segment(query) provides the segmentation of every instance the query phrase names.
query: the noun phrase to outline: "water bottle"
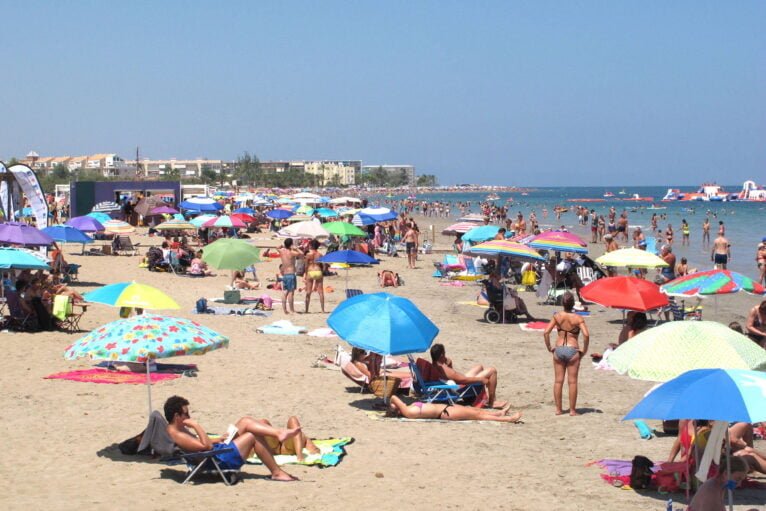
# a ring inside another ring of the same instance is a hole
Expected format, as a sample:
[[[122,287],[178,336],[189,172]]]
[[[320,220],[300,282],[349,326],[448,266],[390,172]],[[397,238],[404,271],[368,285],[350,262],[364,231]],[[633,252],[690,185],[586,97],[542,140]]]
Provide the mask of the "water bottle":
[[[668,499],[666,506],[666,511],[673,511],[673,502],[672,498],[670,499]]]

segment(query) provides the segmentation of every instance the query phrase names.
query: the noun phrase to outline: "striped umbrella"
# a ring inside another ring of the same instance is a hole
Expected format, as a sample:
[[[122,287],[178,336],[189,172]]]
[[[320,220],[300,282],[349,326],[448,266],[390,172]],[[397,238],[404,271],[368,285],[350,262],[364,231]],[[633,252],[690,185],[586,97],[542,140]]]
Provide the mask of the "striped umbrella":
[[[562,231],[546,231],[534,237],[528,242],[528,246],[537,249],[551,250],[555,251],[579,253],[587,253],[587,243],[577,236],[571,233]]]
[[[235,217],[225,215],[214,218],[208,220],[202,224],[203,227],[216,228],[245,228],[246,224],[241,220]]]
[[[665,267],[669,265],[661,258],[653,254],[640,249],[630,248],[624,248],[607,253],[596,259],[596,263],[606,266],[637,268],[650,268]]]
[[[202,214],[190,220],[189,223],[200,229],[204,223],[211,219],[217,218],[217,215],[207,214]]]
[[[736,293],[742,291],[758,295],[766,294],[766,288],[752,279],[742,274],[728,270],[715,269],[682,276],[665,284],[660,288],[663,293],[673,296],[705,296]]]
[[[92,211],[85,216],[87,216],[95,219],[102,224],[112,219],[107,213],[101,212]]]
[[[179,220],[174,218],[174,219],[164,222],[156,226],[155,229],[160,230],[194,230],[198,228],[191,223],[184,220]]]
[[[503,256],[515,258],[522,258],[538,260],[542,261],[546,259],[539,254],[539,253],[527,246],[517,243],[505,240],[491,240],[474,246],[469,249],[471,254],[477,254],[492,256]]]
[[[102,201],[97,204],[92,208],[92,212],[107,212],[118,211],[122,208],[118,204],[112,201]]]
[[[126,234],[135,232],[135,228],[133,226],[126,222],[118,220],[110,220],[103,223],[104,231],[108,233],[119,234]]]
[[[453,224],[443,230],[442,234],[448,235],[461,234],[465,233],[474,228],[477,227],[477,224],[473,222],[459,222],[454,224]]]

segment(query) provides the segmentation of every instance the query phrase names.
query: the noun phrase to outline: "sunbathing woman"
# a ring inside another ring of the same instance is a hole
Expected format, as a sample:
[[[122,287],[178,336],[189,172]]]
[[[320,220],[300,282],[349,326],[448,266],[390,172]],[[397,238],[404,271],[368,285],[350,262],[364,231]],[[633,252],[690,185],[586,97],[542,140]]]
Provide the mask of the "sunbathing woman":
[[[292,416],[288,419],[286,428],[287,430],[302,429],[299,433],[290,439],[281,442],[277,437],[270,436],[266,436],[265,439],[272,454],[277,455],[295,455],[299,462],[304,461],[304,449],[310,454],[320,454],[319,448],[315,445],[311,439],[306,436],[298,419],[296,416]],[[257,421],[269,426],[272,426],[271,422],[265,419],[261,419]]]
[[[254,290],[259,289],[261,283],[257,282],[251,282],[246,280],[242,271],[234,271],[233,274],[231,286],[235,289],[246,290]]]
[[[389,408],[389,413],[394,416],[400,416],[410,419],[437,419],[457,421],[474,420],[481,420],[516,423],[520,421],[522,415],[519,411],[509,415],[510,403],[500,410],[489,410],[454,404],[443,404],[425,403],[417,401],[409,405],[405,403],[397,396],[392,396]]]
[[[576,410],[578,375],[581,359],[587,353],[589,341],[589,332],[584,319],[573,312],[575,302],[574,297],[570,292],[566,292],[563,297],[563,304],[564,312],[555,313],[544,332],[544,340],[547,348],[553,355],[554,372],[555,376],[554,387],[554,401],[557,415],[561,415],[563,411],[562,402],[562,391],[565,376],[567,377],[569,386],[569,415],[578,415]],[[550,335],[554,328],[558,331],[555,348],[551,346]],[[580,349],[578,339],[581,331],[583,335],[583,347]]]

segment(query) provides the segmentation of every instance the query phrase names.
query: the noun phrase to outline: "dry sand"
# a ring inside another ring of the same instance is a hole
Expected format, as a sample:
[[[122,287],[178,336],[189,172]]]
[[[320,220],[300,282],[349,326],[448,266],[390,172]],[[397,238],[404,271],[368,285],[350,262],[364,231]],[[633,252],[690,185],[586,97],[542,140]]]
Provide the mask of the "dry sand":
[[[82,334],[50,333],[28,334],[2,333],[3,351],[1,418],[4,462],[0,471],[0,509],[90,509],[335,509],[339,508],[643,510],[664,509],[666,497],[616,489],[601,481],[598,468],[585,466],[588,461],[609,457],[628,459],[639,453],[659,462],[667,457],[673,438],[640,439],[634,425],[619,420],[652,385],[612,373],[595,371],[588,362],[581,368],[579,408],[585,413],[580,417],[554,416],[552,400],[553,367],[540,334],[522,332],[517,325],[489,325],[481,321],[483,309],[457,302],[473,300],[478,288],[472,284],[462,287],[442,287],[431,276],[438,254],[422,256],[417,270],[407,270],[404,258],[385,259],[379,268],[390,268],[404,276],[406,284],[395,292],[411,299],[442,329],[437,341],[444,343],[458,370],[479,363],[499,368],[499,396],[524,413],[524,424],[420,423],[373,421],[365,414],[372,397],[359,394],[339,372],[312,367],[320,354],[331,354],[340,340],[302,336],[269,336],[255,333],[255,327],[284,317],[278,308],[271,318],[191,315],[196,298],[221,296],[229,275],[203,279],[190,279],[138,268],[139,257],[84,257],[70,253],[68,260],[82,264],[78,289],[83,292],[104,284],[132,279],[158,287],[174,297],[183,308],[171,314],[193,318],[231,338],[230,347],[198,357],[177,358],[169,362],[199,364],[198,378],[184,377],[153,386],[155,409],[174,393],[189,398],[193,416],[209,430],[223,432],[228,424],[245,413],[283,423],[290,414],[299,414],[307,432],[314,437],[349,436],[356,438],[342,462],[335,468],[286,467],[303,482],[283,485],[267,481],[264,467],[244,466],[245,481],[231,488],[219,483],[180,486],[182,468],[123,457],[111,445],[143,430],[146,418],[146,390],[141,385],[106,385],[42,379],[49,373],[91,367],[90,361],[65,362],[63,350]],[[591,352],[600,352],[618,336],[620,312],[594,307],[587,321],[592,334]],[[717,315],[710,305],[705,310],[706,319],[743,321],[747,309],[758,302],[754,296],[740,295],[720,299]],[[117,318],[116,309],[92,304],[81,324],[87,331]],[[375,268],[351,269],[352,286],[368,292],[378,291]],[[318,313],[318,303],[312,303],[312,313],[292,318],[295,323],[312,328],[324,326],[327,315]],[[737,491],[737,510],[763,503],[764,491]],[[343,275],[325,280],[337,290],[328,296],[328,311],[343,299]],[[532,293],[522,294],[535,316],[548,319],[557,308],[538,305]],[[267,262],[257,265],[261,279],[274,275],[277,263]],[[416,218],[424,230],[432,223],[438,233],[447,220]],[[448,247],[452,239],[437,235],[437,246]],[[157,239],[134,235],[134,239],[149,244]]]

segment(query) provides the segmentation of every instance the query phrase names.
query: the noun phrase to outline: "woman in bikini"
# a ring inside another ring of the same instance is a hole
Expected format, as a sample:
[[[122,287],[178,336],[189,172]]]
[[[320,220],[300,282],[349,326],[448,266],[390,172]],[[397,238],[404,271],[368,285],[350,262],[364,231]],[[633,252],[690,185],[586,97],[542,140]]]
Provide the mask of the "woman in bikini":
[[[231,287],[235,289],[244,290],[255,290],[260,288],[260,282],[251,282],[246,280],[245,277],[244,272],[240,271],[234,271],[233,273]]]
[[[319,297],[321,312],[324,313],[325,309],[323,282],[323,271],[322,264],[317,262],[321,255],[318,250],[320,245],[318,241],[315,239],[310,242],[310,251],[305,255],[306,265],[305,288],[306,286],[305,312],[308,313],[311,295],[315,291]]]
[[[766,347],[766,299],[760,304],[752,308],[748,316],[746,327],[746,335],[752,340],[762,347]]]
[[[417,401],[408,405],[397,396],[392,396],[388,409],[389,415],[411,419],[438,419],[456,421],[479,420],[518,423],[522,416],[521,412],[516,412],[510,415],[510,404],[499,410],[490,410],[454,404],[444,404],[426,403]]]
[[[565,375],[567,377],[569,388],[569,412],[572,416],[579,415],[576,410],[578,374],[581,360],[588,351],[589,333],[586,323],[582,317],[573,313],[575,301],[572,293],[566,292],[563,297],[563,305],[564,311],[554,314],[544,333],[544,340],[547,348],[553,355],[553,361],[555,378],[554,385],[554,399],[557,416],[562,414],[562,392]],[[550,335],[555,327],[558,333],[555,347],[551,347]],[[581,331],[583,335],[583,346],[580,350],[578,338]]]

